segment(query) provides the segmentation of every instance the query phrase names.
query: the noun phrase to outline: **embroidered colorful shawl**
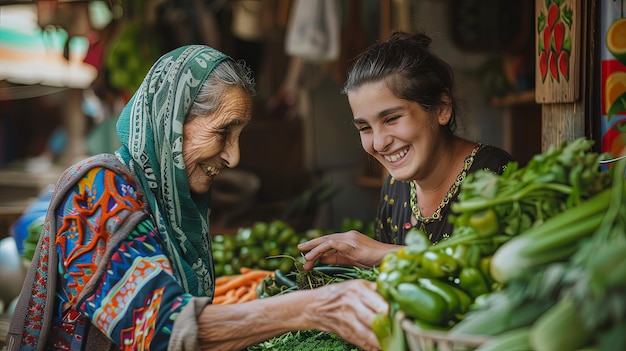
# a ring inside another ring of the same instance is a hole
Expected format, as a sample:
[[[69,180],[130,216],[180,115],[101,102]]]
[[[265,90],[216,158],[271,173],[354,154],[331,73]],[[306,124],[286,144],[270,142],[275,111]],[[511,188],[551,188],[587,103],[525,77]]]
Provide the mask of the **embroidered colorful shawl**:
[[[193,45],[180,48],[159,59],[147,75],[143,83],[122,112],[117,124],[117,132],[123,146],[116,153],[130,169],[144,191],[153,217],[164,240],[167,252],[184,291],[196,296],[208,295],[212,290],[214,276],[208,222],[209,196],[192,197],[189,188],[182,153],[182,142],[183,124],[195,98],[207,77],[217,64],[229,57],[206,46]]]
[[[208,302],[213,290],[214,278],[208,221],[209,195],[191,198],[182,155],[182,126],[197,94],[213,68],[229,57],[206,46],[192,45],[177,49],[159,59],[151,69],[141,86],[121,114],[117,128],[123,146],[114,155],[102,155],[88,159],[71,167],[59,178],[34,257],[34,263],[26,276],[25,286],[32,286],[32,290],[24,290],[16,308],[19,317],[12,320],[6,343],[10,350],[19,349],[22,336],[27,336],[33,349],[42,349],[46,344],[38,342],[47,338],[55,305],[57,282],[55,273],[58,262],[56,236],[58,221],[56,210],[77,181],[94,167],[106,167],[124,175],[130,169],[150,207],[149,213],[142,211],[134,212],[114,234],[116,238],[112,244],[126,237],[135,226],[150,215],[157,226],[176,276],[185,293],[197,296],[210,296],[199,300],[199,307]],[[97,279],[93,279],[83,291],[82,296],[93,289]],[[101,264],[93,276],[100,276],[106,268],[106,264]]]
[[[37,248],[33,258],[33,262],[29,270],[13,316],[7,337],[7,344],[8,350],[43,350],[46,346],[46,341],[51,328],[57,294],[57,285],[59,258],[57,252],[57,231],[65,222],[63,217],[58,215],[58,210],[77,183],[81,179],[94,167],[102,167],[110,169],[119,174],[128,174],[126,168],[112,155],[103,154],[82,161],[64,171],[58,180],[51,200]],[[91,268],[89,276],[95,277],[89,281],[78,294],[77,299],[81,299],[92,291],[107,267],[106,262],[111,255],[111,250],[117,248],[116,244],[125,238],[137,224],[149,217],[145,211],[135,211],[127,213],[124,220],[116,221],[112,231],[113,235],[106,248],[101,250],[102,260],[95,270]]]

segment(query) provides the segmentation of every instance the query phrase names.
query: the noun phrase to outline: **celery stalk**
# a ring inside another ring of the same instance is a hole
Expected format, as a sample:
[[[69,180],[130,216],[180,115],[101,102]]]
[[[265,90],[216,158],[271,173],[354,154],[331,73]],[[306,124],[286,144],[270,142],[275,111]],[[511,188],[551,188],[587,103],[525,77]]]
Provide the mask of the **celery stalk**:
[[[546,231],[543,236],[522,234],[510,240],[498,248],[492,258],[490,270],[492,276],[498,283],[506,283],[525,274],[532,274],[533,269],[545,264],[564,260],[576,251],[579,240],[586,236],[591,235],[602,219],[602,213],[589,217],[569,217],[569,223],[564,223],[559,230]]]
[[[538,318],[532,326],[530,332],[530,338],[531,344],[534,350],[543,351],[552,351],[577,350],[585,346],[592,336],[592,332],[585,327],[583,320],[576,305],[571,297],[567,296],[560,300],[551,308]]]
[[[579,205],[568,209],[548,219],[541,225],[532,228],[520,234],[520,236],[542,237],[554,231],[563,229],[564,226],[570,225],[578,221],[583,221],[588,217],[595,214],[607,212],[611,200],[612,188],[607,188],[594,196],[583,202]]]
[[[570,223],[557,230],[547,232],[542,236],[532,237],[529,245],[522,250],[521,254],[528,257],[532,257],[535,255],[559,248],[561,246],[572,244],[577,242],[583,238],[591,235],[599,226],[603,219],[604,215],[601,213],[577,219],[580,219],[574,223]]]

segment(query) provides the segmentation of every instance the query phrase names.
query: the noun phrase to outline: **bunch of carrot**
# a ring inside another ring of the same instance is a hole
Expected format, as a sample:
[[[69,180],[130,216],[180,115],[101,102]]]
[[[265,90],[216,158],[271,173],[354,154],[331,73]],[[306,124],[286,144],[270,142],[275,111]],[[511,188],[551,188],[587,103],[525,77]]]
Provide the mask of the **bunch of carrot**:
[[[240,303],[256,299],[257,297],[256,289],[263,279],[274,274],[274,272],[272,271],[242,267],[239,274],[223,276],[217,278],[213,302],[213,304],[229,304]]]

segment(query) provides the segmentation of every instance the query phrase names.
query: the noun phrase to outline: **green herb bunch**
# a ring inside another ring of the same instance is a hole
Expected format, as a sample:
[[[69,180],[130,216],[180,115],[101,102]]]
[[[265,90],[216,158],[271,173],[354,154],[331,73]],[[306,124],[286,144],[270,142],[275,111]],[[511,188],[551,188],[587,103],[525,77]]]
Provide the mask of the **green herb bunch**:
[[[452,204],[453,214],[450,219],[454,225],[454,235],[439,247],[471,242],[493,243],[495,247],[524,231],[541,225],[548,219],[566,210],[577,206],[610,186],[611,182],[611,175],[601,169],[600,162],[609,158],[611,154],[592,152],[594,141],[586,138],[579,138],[571,141],[565,141],[559,146],[552,146],[545,152],[534,156],[525,167],[521,167],[515,162],[509,163],[501,176],[486,170],[482,170],[468,175],[461,188],[457,202]]]
[[[296,350],[301,351],[361,351],[357,347],[345,341],[333,333],[314,330],[304,330],[300,331],[289,332],[256,345],[248,347],[247,351],[292,351]]]

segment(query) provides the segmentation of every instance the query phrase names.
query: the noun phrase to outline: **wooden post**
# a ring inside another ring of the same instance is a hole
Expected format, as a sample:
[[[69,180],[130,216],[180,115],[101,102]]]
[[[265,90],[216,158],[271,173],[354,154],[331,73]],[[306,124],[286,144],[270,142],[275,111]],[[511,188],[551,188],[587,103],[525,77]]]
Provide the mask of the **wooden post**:
[[[67,95],[63,113],[63,121],[67,136],[67,144],[61,156],[61,163],[66,166],[73,164],[86,156],[86,148],[85,137],[87,125],[87,117],[83,114],[81,105],[82,99],[82,89],[71,88],[66,91]]]
[[[593,29],[595,25],[595,0],[564,0],[558,8],[559,17],[554,19],[554,9],[550,12],[551,3],[544,0],[535,0],[536,24],[536,61],[536,101],[542,105],[542,151],[546,151],[550,146],[558,146],[564,141],[584,136],[589,137],[592,131],[588,130],[588,119],[592,118],[590,111],[590,106],[592,94],[593,54]],[[559,51],[570,49],[569,58],[569,73],[564,75],[563,68],[559,69],[559,63],[558,59]],[[564,29],[569,29],[570,41],[566,43],[567,31],[562,36],[560,32],[555,36],[554,27],[557,20],[564,21]],[[553,26],[550,36],[544,32],[549,25]],[[556,56],[556,62],[550,62],[550,52]],[[541,50],[547,51],[543,54],[548,57],[546,62]],[[556,72],[551,73],[551,64],[554,72],[556,66]],[[546,44],[548,36],[551,44]],[[563,80],[568,74],[568,79]]]

